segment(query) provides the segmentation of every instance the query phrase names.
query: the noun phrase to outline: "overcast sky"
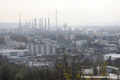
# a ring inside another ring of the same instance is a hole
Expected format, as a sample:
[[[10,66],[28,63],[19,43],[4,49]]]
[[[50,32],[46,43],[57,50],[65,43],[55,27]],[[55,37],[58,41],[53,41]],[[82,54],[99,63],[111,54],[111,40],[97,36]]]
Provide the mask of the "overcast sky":
[[[22,21],[24,21],[24,19],[38,18],[43,17],[41,18],[50,17],[51,23],[52,24],[56,23],[55,22],[55,11],[57,8],[58,12],[58,24],[62,24],[61,25],[66,22],[70,25],[90,24],[93,23],[109,23],[120,22],[120,0],[0,0],[0,22],[18,22],[19,17],[19,13],[21,13]]]

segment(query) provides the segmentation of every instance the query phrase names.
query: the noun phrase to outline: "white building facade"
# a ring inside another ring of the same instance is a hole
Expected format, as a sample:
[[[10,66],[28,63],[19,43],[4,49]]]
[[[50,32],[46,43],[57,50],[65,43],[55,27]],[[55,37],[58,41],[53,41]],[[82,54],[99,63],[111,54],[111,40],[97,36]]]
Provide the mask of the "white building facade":
[[[8,49],[2,49],[4,50],[0,50],[0,54],[1,56],[5,56],[9,58],[18,58],[22,56],[30,56],[31,55],[28,49],[20,50]]]
[[[54,44],[26,44],[26,49],[29,49],[31,54],[32,55],[37,56],[42,55],[46,55],[55,54],[57,48],[59,48],[59,46]]]

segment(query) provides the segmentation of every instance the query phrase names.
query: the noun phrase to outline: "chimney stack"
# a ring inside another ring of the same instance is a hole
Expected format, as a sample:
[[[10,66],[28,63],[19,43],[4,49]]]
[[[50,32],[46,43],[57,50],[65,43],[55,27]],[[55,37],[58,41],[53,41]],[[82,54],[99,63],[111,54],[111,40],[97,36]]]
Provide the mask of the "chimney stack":
[[[37,26],[37,20],[38,19],[34,18],[34,27],[36,30]]]
[[[41,17],[39,20],[38,26],[39,24],[39,29],[41,29]]]
[[[47,25],[46,18],[45,19],[45,31],[47,29]]]
[[[50,18],[48,18],[48,30],[50,30]]]

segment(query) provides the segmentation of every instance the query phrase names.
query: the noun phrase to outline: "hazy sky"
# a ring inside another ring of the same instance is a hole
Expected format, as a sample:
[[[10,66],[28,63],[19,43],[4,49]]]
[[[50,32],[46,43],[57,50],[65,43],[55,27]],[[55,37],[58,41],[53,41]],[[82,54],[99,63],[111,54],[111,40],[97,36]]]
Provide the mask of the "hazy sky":
[[[19,17],[19,13],[21,13],[22,20],[24,23],[24,19],[38,18],[43,17],[41,18],[50,17],[51,23],[54,24],[55,22],[55,11],[57,8],[58,12],[58,24],[62,24],[66,22],[70,25],[88,24],[95,23],[107,23],[116,22],[120,22],[120,0],[0,0],[0,22],[18,22]]]

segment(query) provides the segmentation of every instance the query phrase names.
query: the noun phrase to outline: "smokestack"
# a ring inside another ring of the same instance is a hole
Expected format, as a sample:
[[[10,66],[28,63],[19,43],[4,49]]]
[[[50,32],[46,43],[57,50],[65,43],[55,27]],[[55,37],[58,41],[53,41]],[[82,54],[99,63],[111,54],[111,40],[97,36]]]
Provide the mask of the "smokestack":
[[[21,14],[19,14],[19,30],[21,31],[22,28],[21,23]]]
[[[32,18],[32,30],[34,27],[34,22]]]
[[[41,20],[41,29],[43,29],[43,17]]]
[[[66,23],[62,26],[64,26],[64,31],[67,30],[67,23]]]
[[[26,31],[27,27],[27,20],[25,18],[25,27],[24,25]]]
[[[48,18],[48,30],[50,30],[50,18]]]
[[[45,31],[47,28],[46,17],[45,20]]]
[[[37,26],[37,20],[38,19],[34,18],[34,27],[36,30]]]
[[[37,25],[39,25],[39,29],[41,29],[41,17],[39,20],[39,24]]]
[[[29,28],[28,29],[32,28],[31,27],[31,20],[29,18]]]

